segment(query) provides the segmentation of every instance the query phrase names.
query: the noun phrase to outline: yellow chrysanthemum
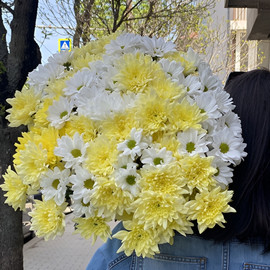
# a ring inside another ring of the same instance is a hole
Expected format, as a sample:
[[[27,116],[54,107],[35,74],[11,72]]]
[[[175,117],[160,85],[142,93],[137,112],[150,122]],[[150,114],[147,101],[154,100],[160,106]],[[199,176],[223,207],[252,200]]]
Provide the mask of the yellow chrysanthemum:
[[[191,105],[187,100],[188,99],[183,99],[180,104],[175,102],[171,108],[170,116],[168,125],[170,130],[175,132],[180,131],[184,131],[190,128],[197,129],[201,129],[201,122],[205,120],[207,118],[205,113],[201,113],[201,111],[197,104],[195,103]]]
[[[205,190],[195,196],[195,200],[190,201],[185,204],[189,209],[189,218],[192,220],[197,220],[199,232],[201,233],[208,228],[213,228],[217,224],[222,227],[225,227],[222,223],[226,222],[224,218],[223,213],[236,212],[235,209],[228,205],[233,195],[233,191],[227,191],[229,190],[221,191],[221,187],[217,187],[210,192]]]
[[[109,43],[118,36],[118,33],[114,33],[110,35],[105,35],[98,39],[94,41],[92,41],[83,46],[79,48],[74,48],[73,51],[73,57],[72,66],[76,69],[80,68],[80,69],[83,67],[88,67],[88,66],[85,60],[85,64],[81,67],[80,66],[79,58],[80,59],[82,58],[80,57],[88,58],[87,53],[89,56],[92,55],[95,57],[98,56],[100,60],[105,52],[105,45]],[[96,60],[92,60],[88,62],[91,62]]]
[[[64,203],[60,206],[57,205],[53,199],[47,201],[43,201],[35,200],[35,209],[28,214],[32,217],[31,222],[32,222],[31,226],[31,230],[34,230],[38,237],[44,237],[45,240],[54,239],[58,235],[62,235],[65,229],[65,217],[64,213],[63,213],[67,206],[67,203]]]
[[[178,151],[179,145],[180,147],[180,143],[177,139],[176,135],[172,134],[164,134],[164,132],[158,132],[152,135],[153,141],[154,143],[158,143],[160,146],[160,148],[166,147],[167,150],[172,152],[172,153],[174,157],[178,157],[179,156]]]
[[[90,118],[83,115],[80,116],[76,115],[72,115],[69,120],[65,124],[65,126],[61,129],[60,133],[73,137],[76,132],[80,133],[78,134],[83,134],[83,140],[86,142],[92,141],[96,137],[97,131],[94,123]]]
[[[46,164],[51,165],[49,166],[54,167],[56,163],[61,159],[54,154],[54,150],[57,145],[57,140],[59,137],[59,131],[51,126],[47,128],[41,128],[39,132],[34,136],[34,140],[36,144],[37,145],[41,144],[42,146],[42,148],[47,150],[47,159]]]
[[[184,69],[183,73],[186,77],[187,76],[191,74],[194,74],[197,69],[194,62],[191,62],[185,59],[185,53],[181,52],[172,52],[174,53],[169,53],[164,57],[172,61],[173,60],[177,62],[180,62]]]
[[[153,87],[159,96],[160,98],[165,99],[171,101],[181,98],[185,93],[185,89],[183,85],[181,86],[173,82],[169,79],[167,79],[165,75],[158,79],[153,82]]]
[[[14,159],[13,162],[16,166],[17,165],[21,163],[21,159],[20,156],[21,150],[23,150],[25,149],[25,145],[29,142],[28,141],[34,140],[34,137],[35,133],[30,131],[31,132],[24,132],[20,135],[22,135],[22,137],[18,137],[18,143],[15,143],[16,151],[15,149],[16,153],[13,156]]]
[[[141,178],[138,183],[140,186],[143,192],[148,191],[152,191],[159,194],[167,194],[171,196],[177,196],[181,194],[185,193],[185,190],[181,188],[186,184],[183,180],[182,174],[182,170],[178,164],[173,162],[165,166],[157,167],[147,167],[141,169]]]
[[[110,175],[113,171],[114,170],[113,165],[116,161],[118,152],[117,147],[115,140],[109,140],[106,136],[102,135],[101,135],[89,143],[89,147],[87,149],[87,157],[85,162],[85,166],[89,171],[93,173],[101,176],[105,176]]]
[[[113,78],[118,88],[125,93],[125,92],[129,92],[140,93],[146,92],[152,87],[153,81],[160,77],[161,67],[157,63],[152,60],[151,56],[146,56],[142,54],[138,53],[136,55],[132,54],[126,54],[121,58],[116,66],[120,70]]]
[[[200,191],[207,189],[206,190],[216,185],[216,182],[213,176],[217,171],[216,169],[211,166],[212,161],[214,157],[200,157],[199,155],[196,155],[192,156],[186,156],[182,158],[179,162],[182,169],[182,176],[184,180],[185,180],[190,191],[191,193],[195,187],[196,188]]]
[[[109,44],[111,41],[117,38],[119,35],[118,31],[117,33],[113,33],[109,35],[105,35],[105,34],[100,36],[99,39],[94,42],[91,43],[93,43],[91,47],[91,53],[96,54],[104,54],[106,50],[105,47],[105,45]],[[85,46],[87,47],[90,43],[87,43],[89,44]]]
[[[76,71],[81,70],[81,69],[86,67],[89,68],[89,63],[93,62],[102,59],[102,54],[94,55],[87,52],[84,54],[80,54],[82,53],[81,50],[78,50],[78,56],[76,56],[76,52],[72,61],[71,62],[74,67],[75,72]]]
[[[120,231],[113,235],[113,238],[116,238],[122,240],[122,246],[118,249],[117,253],[124,251],[127,256],[130,256],[135,250],[136,256],[148,257],[152,257],[156,254],[160,252],[158,246],[159,239],[157,234],[155,230],[145,230],[143,224],[140,225],[136,222],[128,221],[124,221],[123,224],[128,231],[124,230]]]
[[[59,97],[63,95],[63,90],[66,86],[65,80],[66,82],[67,78],[67,75],[66,77],[55,80],[47,86],[44,90],[50,97],[55,99],[59,99]],[[71,77],[73,73],[71,72],[69,72],[71,75]]]
[[[92,206],[98,209],[98,216],[104,215],[106,217],[112,217],[112,219],[117,215],[121,215],[124,213],[124,209],[130,205],[132,201],[131,195],[127,191],[123,191],[121,188],[116,185],[115,181],[104,178],[99,178],[91,196],[91,202]]]
[[[110,118],[100,122],[100,130],[102,134],[111,139],[115,138],[118,142],[123,141],[130,135],[130,132],[133,127],[136,127],[135,118],[134,120],[133,110],[129,110],[122,113],[116,113],[112,119]]]
[[[6,203],[14,208],[15,212],[19,207],[20,210],[24,210],[27,197],[27,193],[28,185],[24,184],[21,178],[15,171],[11,170],[11,167],[9,166],[5,174],[3,177],[5,181],[4,184],[0,185],[0,189],[1,187],[3,191],[7,192],[3,195],[7,198],[5,202]]]
[[[21,125],[27,125],[32,124],[33,120],[32,117],[35,113],[41,97],[39,94],[36,94],[33,88],[27,89],[25,86],[21,91],[17,91],[15,92],[15,96],[16,97],[7,99],[7,102],[13,107],[6,110],[10,114],[5,118],[10,122],[9,126],[13,127],[17,127]]]
[[[103,217],[93,216],[95,217],[85,218],[76,218],[72,221],[74,221],[76,225],[76,229],[74,233],[78,233],[87,240],[93,236],[92,245],[96,242],[97,237],[100,237],[105,243],[108,238],[111,238],[111,231],[110,226],[106,223],[106,219],[102,218]]]
[[[166,131],[167,127],[168,120],[171,112],[170,104],[165,100],[159,97],[154,91],[150,93],[141,95],[137,101],[135,107],[136,109],[135,118],[138,122],[140,127],[147,133],[152,134],[161,131]]]
[[[44,99],[42,105],[40,106],[39,107],[35,115],[34,121],[34,125],[37,127],[46,127],[48,126],[50,122],[47,120],[48,114],[47,115],[48,109],[53,103],[53,99],[49,98],[45,98],[47,99]]]
[[[42,148],[41,144],[37,146],[34,142],[30,141],[27,141],[29,142],[25,145],[25,149],[20,151],[20,161],[18,165],[17,166],[17,173],[23,177],[23,183],[29,185],[31,185],[33,189],[38,189],[40,185],[39,181],[41,176],[48,170],[47,161],[47,150]]]
[[[179,219],[181,214],[186,214],[187,210],[185,206],[186,201],[183,196],[172,196],[168,194],[161,194],[149,191],[145,191],[144,193],[141,193],[140,197],[132,204],[131,209],[135,210],[134,213],[134,217],[138,222],[140,224],[144,224],[145,231],[146,230],[160,226],[164,228],[162,229],[166,229],[168,225],[168,222]]]
[[[160,240],[159,244],[168,243],[172,245],[174,241],[174,237],[176,231],[184,236],[186,236],[188,234],[193,234],[193,232],[192,228],[194,225],[193,223],[188,220],[187,219],[187,214],[180,214],[178,219],[176,221],[176,219],[171,222],[168,222],[167,224],[167,228],[165,229],[161,226],[157,226],[156,229],[159,236]]]

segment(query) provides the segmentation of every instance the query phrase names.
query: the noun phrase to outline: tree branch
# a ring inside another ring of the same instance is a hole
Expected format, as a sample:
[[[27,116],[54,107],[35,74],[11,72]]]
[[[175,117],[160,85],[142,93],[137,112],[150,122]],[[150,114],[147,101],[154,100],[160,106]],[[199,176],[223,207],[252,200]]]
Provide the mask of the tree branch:
[[[10,6],[6,3],[1,0],[0,1],[0,8],[3,7],[4,8],[13,15],[14,14],[14,10],[10,7],[12,6]]]
[[[128,18],[127,17],[129,13],[130,14],[140,3],[141,5],[142,0],[140,0],[130,8],[129,7],[127,4],[126,7],[122,14],[120,19],[118,23],[115,26],[114,24],[113,32],[115,32],[121,25],[124,21],[129,21],[124,19]]]
[[[118,23],[117,23],[119,16],[120,8],[121,4],[121,0],[116,0],[116,5],[114,4],[114,0],[112,0],[112,4],[113,20],[113,25],[112,32],[115,32],[116,31],[118,27],[117,28]]]
[[[79,11],[81,2],[79,1],[81,0],[75,0],[74,3],[74,10],[76,23],[76,27],[75,32],[73,36],[73,46],[75,47],[79,47],[80,42],[80,38],[82,34],[82,21],[80,17]]]

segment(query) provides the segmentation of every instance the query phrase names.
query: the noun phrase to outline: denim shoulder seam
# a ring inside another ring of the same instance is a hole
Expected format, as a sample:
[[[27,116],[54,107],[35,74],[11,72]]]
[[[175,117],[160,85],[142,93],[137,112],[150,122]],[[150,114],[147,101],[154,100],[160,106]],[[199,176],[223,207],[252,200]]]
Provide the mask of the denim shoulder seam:
[[[229,244],[227,243],[223,243],[222,250],[223,250],[222,255],[222,270],[228,270],[229,268],[229,259],[230,253]]]
[[[128,258],[125,254],[125,253],[120,254],[122,253],[120,253],[118,257],[117,257],[113,260],[109,262],[108,267],[108,269],[113,269],[111,268],[118,264],[124,260]]]

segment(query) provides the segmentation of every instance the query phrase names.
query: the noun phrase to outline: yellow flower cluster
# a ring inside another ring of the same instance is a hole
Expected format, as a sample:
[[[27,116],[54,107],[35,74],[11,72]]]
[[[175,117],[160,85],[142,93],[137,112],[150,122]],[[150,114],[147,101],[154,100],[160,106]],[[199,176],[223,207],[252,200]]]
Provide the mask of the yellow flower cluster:
[[[31,229],[36,231],[36,235],[39,237],[44,237],[45,240],[54,239],[57,235],[61,236],[64,232],[65,228],[65,219],[64,211],[67,206],[67,203],[63,203],[62,205],[58,206],[53,200],[45,201],[40,201],[36,201],[35,209],[28,214],[32,217],[32,222]]]
[[[233,192],[222,188],[216,177],[218,170],[214,164],[216,157],[207,146],[213,142],[207,128],[213,122],[209,115],[195,100],[201,91],[200,76],[198,72],[198,60],[195,55],[176,51],[173,45],[164,41],[142,37],[130,34],[115,34],[92,42],[67,54],[56,55],[48,64],[29,75],[28,87],[24,87],[21,92],[17,91],[14,98],[6,100],[11,105],[7,118],[13,128],[24,124],[29,128],[18,140],[14,157],[14,171],[10,166],[4,176],[5,182],[1,187],[6,193],[6,202],[14,208],[24,210],[26,200],[28,196],[42,192],[44,201],[36,201],[35,208],[30,214],[32,218],[32,229],[36,231],[36,236],[52,239],[65,231],[64,211],[70,201],[75,214],[76,232],[87,238],[93,237],[93,242],[99,237],[104,241],[112,236],[108,224],[111,220],[118,219],[122,221],[125,229],[116,233],[113,237],[122,240],[122,245],[118,251],[123,251],[129,256],[134,250],[137,256],[150,257],[159,252],[158,244],[172,243],[176,231],[184,235],[192,233],[193,221],[197,221],[199,232],[218,225],[222,227],[225,222],[223,214],[236,211],[229,206]],[[190,148],[185,147],[182,138],[186,133],[186,140],[192,140],[191,134],[196,134],[199,147],[195,146],[196,140],[189,142]],[[189,79],[197,88],[194,96],[189,93],[190,85]],[[200,150],[191,153],[196,147]]]

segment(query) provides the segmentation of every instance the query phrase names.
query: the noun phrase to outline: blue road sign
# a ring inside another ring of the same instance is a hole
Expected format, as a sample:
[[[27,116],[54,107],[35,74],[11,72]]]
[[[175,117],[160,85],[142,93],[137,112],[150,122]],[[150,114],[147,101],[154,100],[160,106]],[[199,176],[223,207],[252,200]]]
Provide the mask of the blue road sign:
[[[59,39],[58,42],[58,50],[61,51],[70,51],[71,49],[71,40],[69,39]]]

